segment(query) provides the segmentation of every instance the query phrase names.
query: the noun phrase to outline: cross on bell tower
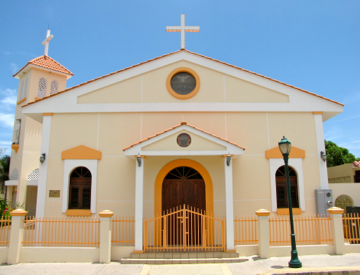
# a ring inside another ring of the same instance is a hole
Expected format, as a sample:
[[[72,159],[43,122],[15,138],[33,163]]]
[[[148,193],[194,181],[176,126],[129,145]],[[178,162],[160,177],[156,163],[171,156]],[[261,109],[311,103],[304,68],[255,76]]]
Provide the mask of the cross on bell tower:
[[[181,32],[181,49],[185,49],[185,32],[198,32],[200,31],[200,27],[198,26],[185,26],[185,14],[181,14],[181,25],[179,26],[167,26],[166,29],[167,32]]]
[[[54,36],[50,34],[50,30],[48,29],[47,31],[46,38],[42,43],[44,46],[45,44],[44,55],[47,56],[48,56],[48,52],[49,42],[53,37]]]

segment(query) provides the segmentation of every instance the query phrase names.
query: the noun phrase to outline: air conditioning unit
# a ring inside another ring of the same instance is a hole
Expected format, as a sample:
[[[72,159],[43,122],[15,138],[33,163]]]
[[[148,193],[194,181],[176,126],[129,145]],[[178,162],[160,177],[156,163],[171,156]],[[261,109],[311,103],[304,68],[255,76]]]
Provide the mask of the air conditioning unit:
[[[328,214],[327,209],[334,206],[332,190],[330,189],[315,189],[316,209],[317,214],[322,215],[326,214],[327,216]]]

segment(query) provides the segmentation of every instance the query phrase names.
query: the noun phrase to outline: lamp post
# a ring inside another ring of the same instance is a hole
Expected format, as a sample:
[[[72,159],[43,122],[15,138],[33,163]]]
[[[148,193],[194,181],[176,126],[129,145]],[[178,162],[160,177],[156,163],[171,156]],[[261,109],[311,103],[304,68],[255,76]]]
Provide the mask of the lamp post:
[[[288,164],[289,152],[290,154],[291,146],[291,142],[288,141],[284,136],[282,140],[278,143],[279,147],[280,150],[283,156],[285,164],[286,177],[287,185],[288,200],[289,210],[290,220],[291,234],[291,259],[289,263],[289,267],[294,268],[301,268],[302,264],[298,258],[298,254],[296,249],[296,245],[294,229],[294,228],[292,205],[291,193],[290,182]]]

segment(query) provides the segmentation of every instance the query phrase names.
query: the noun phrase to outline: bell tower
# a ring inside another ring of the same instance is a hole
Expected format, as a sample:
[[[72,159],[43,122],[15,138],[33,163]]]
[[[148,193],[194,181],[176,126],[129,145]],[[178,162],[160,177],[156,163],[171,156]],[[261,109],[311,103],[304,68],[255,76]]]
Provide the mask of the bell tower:
[[[47,30],[46,39],[42,42],[45,47],[44,55],[38,57],[31,60],[15,74],[13,76],[19,79],[19,83],[17,97],[17,103],[15,111],[14,129],[12,143],[9,181],[4,182],[7,187],[7,200],[12,201],[14,207],[24,205],[26,210],[29,210],[29,215],[35,215],[37,190],[37,182],[39,174],[39,162],[41,142],[42,124],[26,116],[22,112],[22,107],[30,102],[42,100],[61,91],[66,89],[66,82],[73,74],[67,69],[48,55],[49,42],[54,36],[50,34],[50,30]]]

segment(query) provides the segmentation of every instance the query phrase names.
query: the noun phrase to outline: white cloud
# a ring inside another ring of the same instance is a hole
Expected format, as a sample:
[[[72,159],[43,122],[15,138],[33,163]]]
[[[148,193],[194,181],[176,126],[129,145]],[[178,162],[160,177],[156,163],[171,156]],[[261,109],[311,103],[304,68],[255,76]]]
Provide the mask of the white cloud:
[[[12,89],[8,88],[4,90],[0,89],[0,93],[8,96],[12,95],[16,95],[16,91],[18,90],[14,89]]]
[[[1,141],[0,139],[0,146],[5,146],[3,145],[7,146],[11,145],[11,141]]]
[[[0,113],[0,124],[1,124],[5,127],[10,127],[12,128],[14,124],[14,114],[8,114]]]
[[[1,103],[6,104],[8,104],[15,105],[17,101],[17,97],[15,96],[8,96],[10,97],[6,97],[1,100]]]
[[[16,63],[10,63],[10,67],[12,72],[15,73],[18,71],[18,67]]]

